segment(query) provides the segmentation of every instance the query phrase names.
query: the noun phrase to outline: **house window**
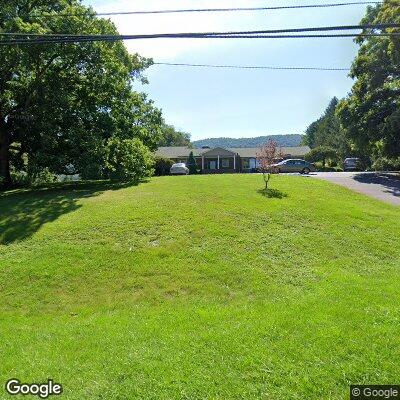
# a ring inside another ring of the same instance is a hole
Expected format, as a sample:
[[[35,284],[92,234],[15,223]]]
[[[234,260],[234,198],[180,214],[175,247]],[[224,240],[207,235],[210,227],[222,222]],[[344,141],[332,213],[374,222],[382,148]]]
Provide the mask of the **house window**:
[[[222,158],[222,168],[229,168],[229,159],[224,158],[223,160]]]
[[[249,159],[245,158],[247,159],[242,159],[242,166],[244,169],[248,169],[250,167],[249,163]]]

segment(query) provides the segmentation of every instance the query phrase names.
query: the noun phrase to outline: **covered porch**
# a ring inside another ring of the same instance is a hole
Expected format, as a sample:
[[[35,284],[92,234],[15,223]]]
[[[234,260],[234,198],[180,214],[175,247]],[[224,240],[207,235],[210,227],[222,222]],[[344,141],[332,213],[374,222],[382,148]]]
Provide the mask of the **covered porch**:
[[[238,154],[225,149],[220,148],[216,148],[205,152],[199,157],[198,157],[201,169],[203,173],[233,173],[239,171],[239,158]]]

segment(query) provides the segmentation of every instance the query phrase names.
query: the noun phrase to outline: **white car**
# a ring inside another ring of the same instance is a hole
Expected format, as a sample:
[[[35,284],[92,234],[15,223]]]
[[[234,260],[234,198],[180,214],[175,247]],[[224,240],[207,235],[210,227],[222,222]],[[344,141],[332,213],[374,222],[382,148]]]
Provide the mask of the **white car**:
[[[187,168],[185,163],[176,163],[175,165],[174,163],[170,169],[170,174],[173,175],[188,175],[189,173],[189,169]]]

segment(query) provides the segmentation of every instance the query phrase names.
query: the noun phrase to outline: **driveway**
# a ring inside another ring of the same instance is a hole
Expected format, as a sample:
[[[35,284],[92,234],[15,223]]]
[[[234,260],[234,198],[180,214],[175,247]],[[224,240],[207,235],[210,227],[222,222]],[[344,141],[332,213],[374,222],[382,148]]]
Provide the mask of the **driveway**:
[[[400,173],[370,172],[341,172],[337,173],[325,172],[319,172],[309,175],[315,178],[323,179],[343,186],[352,190],[391,204],[400,206]]]

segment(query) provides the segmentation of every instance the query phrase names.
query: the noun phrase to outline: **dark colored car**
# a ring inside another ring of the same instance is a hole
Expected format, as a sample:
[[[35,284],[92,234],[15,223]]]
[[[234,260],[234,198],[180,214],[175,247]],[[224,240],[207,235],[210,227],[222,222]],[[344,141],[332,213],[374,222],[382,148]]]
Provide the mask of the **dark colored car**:
[[[344,161],[344,171],[355,171],[360,169],[360,159],[358,158],[346,158]]]
[[[308,174],[311,172],[315,172],[316,170],[315,165],[304,160],[300,159],[287,159],[273,165],[274,169],[276,169],[278,173],[279,172],[287,173],[292,172],[292,173],[296,172],[304,174]]]

